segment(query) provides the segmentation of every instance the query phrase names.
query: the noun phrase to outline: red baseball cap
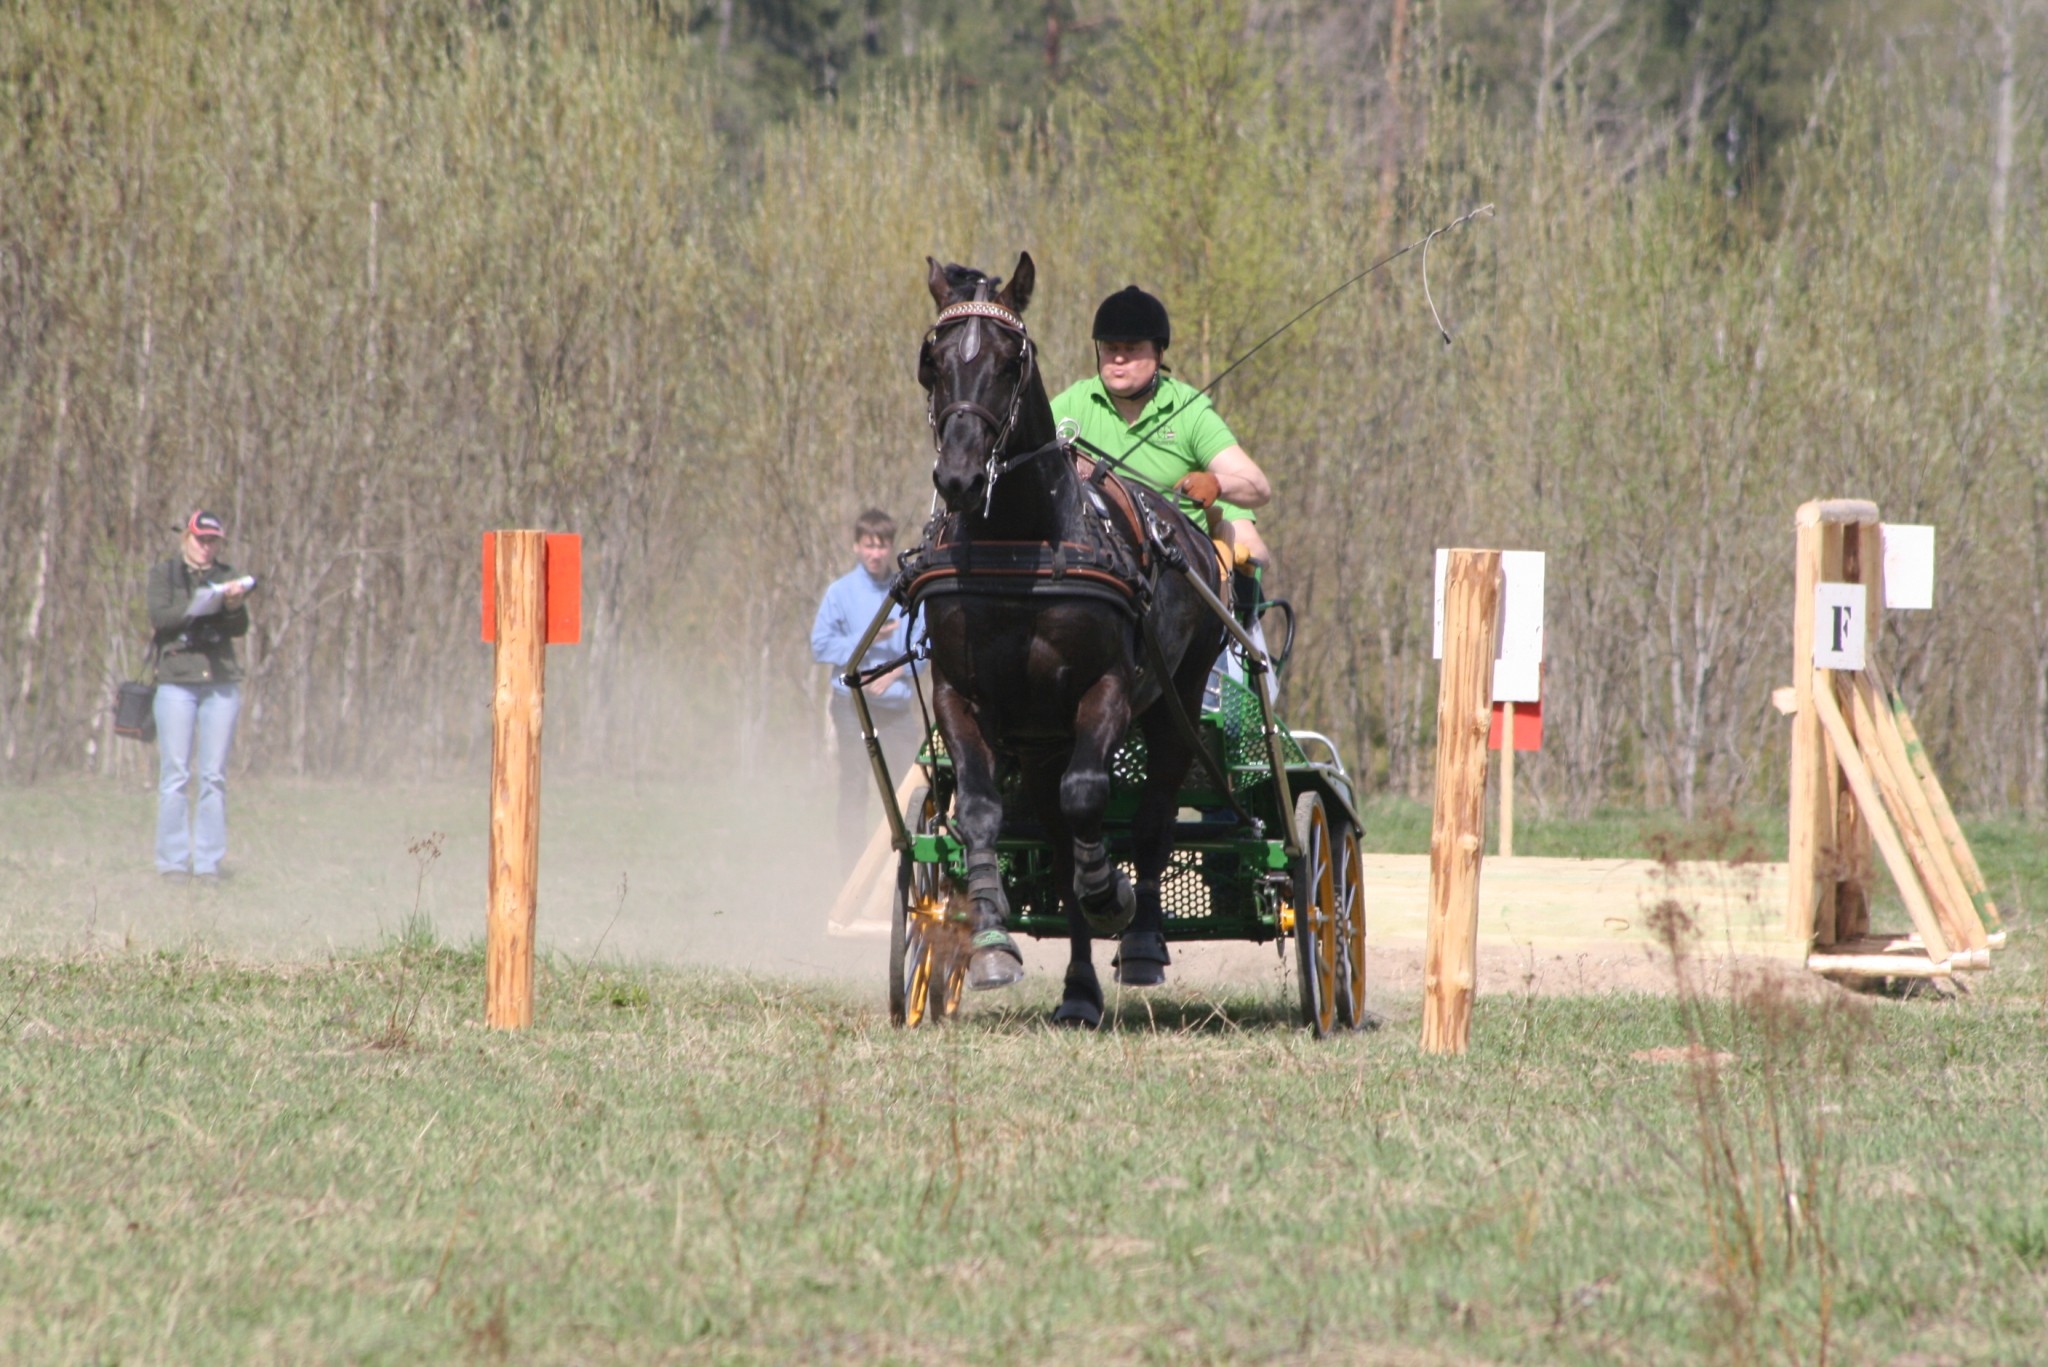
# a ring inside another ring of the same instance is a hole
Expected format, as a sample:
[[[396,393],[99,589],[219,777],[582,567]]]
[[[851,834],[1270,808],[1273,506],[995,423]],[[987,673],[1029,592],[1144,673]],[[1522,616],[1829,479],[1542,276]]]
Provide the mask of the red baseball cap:
[[[188,518],[184,529],[187,534],[202,538],[217,538],[224,539],[225,535],[223,524],[217,515],[203,509],[192,512]]]

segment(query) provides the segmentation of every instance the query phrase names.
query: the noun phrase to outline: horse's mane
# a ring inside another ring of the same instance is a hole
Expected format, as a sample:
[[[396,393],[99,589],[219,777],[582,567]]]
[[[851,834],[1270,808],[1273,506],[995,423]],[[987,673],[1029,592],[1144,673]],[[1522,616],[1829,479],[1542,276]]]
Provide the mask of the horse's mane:
[[[975,268],[949,263],[942,268],[950,292],[954,301],[991,298],[999,288],[1003,277],[990,276]]]

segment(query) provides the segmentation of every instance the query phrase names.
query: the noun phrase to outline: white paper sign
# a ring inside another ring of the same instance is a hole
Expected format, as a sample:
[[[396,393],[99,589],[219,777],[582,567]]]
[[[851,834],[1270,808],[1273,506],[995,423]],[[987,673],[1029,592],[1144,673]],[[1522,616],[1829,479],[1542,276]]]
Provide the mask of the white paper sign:
[[[1816,667],[1832,670],[1859,671],[1864,668],[1868,592],[1862,584],[1823,582],[1815,585],[1814,640],[1813,662]]]
[[[1545,581],[1544,552],[1505,550],[1502,554],[1503,593],[1496,633],[1496,656],[1493,674],[1493,701],[1535,702],[1541,699],[1540,679],[1544,645],[1543,608]],[[1433,619],[1433,658],[1442,659],[1448,549],[1436,550]]]
[[[1505,551],[1501,554],[1504,578],[1503,612],[1499,626],[1499,645],[1493,679],[1493,701],[1534,702],[1541,701],[1541,667],[1544,651],[1544,614],[1545,556],[1541,551]]]
[[[1930,525],[1905,525],[1883,524],[1882,529],[1884,594],[1886,607],[1891,609],[1928,610],[1934,606],[1934,527]]]

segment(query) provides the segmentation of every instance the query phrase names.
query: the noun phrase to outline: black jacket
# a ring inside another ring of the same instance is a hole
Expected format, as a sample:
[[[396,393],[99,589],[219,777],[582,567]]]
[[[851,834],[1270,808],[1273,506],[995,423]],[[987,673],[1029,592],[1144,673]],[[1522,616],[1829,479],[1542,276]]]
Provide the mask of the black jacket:
[[[147,579],[147,604],[157,650],[156,678],[158,683],[181,684],[237,682],[244,676],[232,640],[247,633],[249,621],[246,605],[195,619],[185,616],[194,594],[202,584],[218,584],[238,577],[232,566],[217,561],[204,575],[189,569],[181,553],[152,566]]]

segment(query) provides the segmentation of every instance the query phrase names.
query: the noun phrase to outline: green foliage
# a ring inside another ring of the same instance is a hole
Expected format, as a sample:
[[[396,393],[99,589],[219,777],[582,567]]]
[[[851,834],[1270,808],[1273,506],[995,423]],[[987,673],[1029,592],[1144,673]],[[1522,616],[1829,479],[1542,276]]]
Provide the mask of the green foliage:
[[[1375,790],[1423,792],[1434,729],[1428,562],[1435,546],[1490,543],[1550,553],[1548,740],[1523,771],[1538,810],[1585,814],[1612,802],[1700,812],[1775,797],[1784,756],[1768,690],[1786,681],[1788,512],[1807,497],[1856,495],[1941,529],[1940,608],[1889,622],[1881,646],[1960,802],[1978,809],[2047,801],[2048,729],[2037,687],[2048,658],[2048,469],[2033,438],[2048,417],[2036,122],[2018,125],[2002,237],[1990,223],[1994,90],[1983,68],[1883,46],[1890,7],[1836,25],[1833,8],[1707,3],[1601,11],[1560,4],[1410,6],[1398,53],[1378,9],[1128,2],[1100,12],[945,3],[720,7],[616,4],[282,8],[203,2],[169,7],[16,6],[0,41],[0,503],[0,776],[136,772],[105,726],[107,683],[139,668],[139,580],[183,508],[206,502],[231,516],[236,562],[261,573],[239,758],[269,773],[463,773],[486,755],[473,620],[482,529],[544,524],[586,537],[584,645],[551,656],[548,758],[621,773],[759,773],[784,737],[813,735],[818,698],[803,633],[858,508],[880,502],[913,529],[929,502],[921,396],[911,377],[926,254],[1006,273],[1023,248],[1040,264],[1030,322],[1055,385],[1085,374],[1093,302],[1132,279],[1165,295],[1183,375],[1203,381],[1342,278],[1483,202],[1498,212],[1434,243],[1395,262],[1276,342],[1222,387],[1221,410],[1280,491],[1261,523],[1279,558],[1271,585],[1304,610],[1288,715],[1332,735]],[[1977,18],[1907,16],[1975,52]],[[845,73],[828,103],[809,84],[825,59]],[[1046,15],[1065,37],[1056,69],[1042,51]],[[1986,305],[1995,241],[2004,306]]]

